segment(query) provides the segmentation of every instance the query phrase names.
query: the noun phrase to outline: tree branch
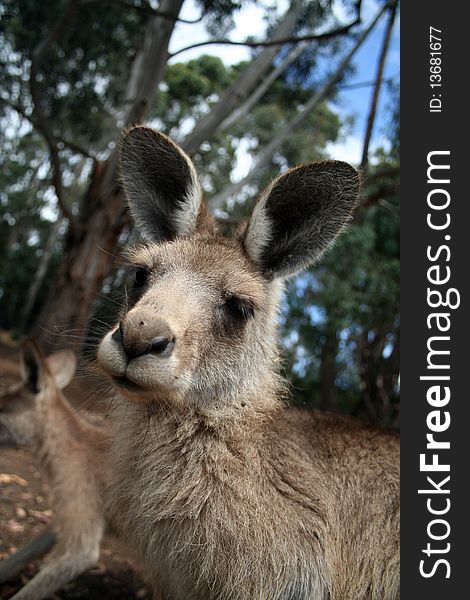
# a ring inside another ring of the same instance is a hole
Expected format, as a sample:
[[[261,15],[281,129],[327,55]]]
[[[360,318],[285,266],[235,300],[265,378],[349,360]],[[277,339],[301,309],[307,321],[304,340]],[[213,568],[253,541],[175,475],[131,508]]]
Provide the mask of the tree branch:
[[[374,89],[372,95],[369,113],[365,132],[363,149],[360,167],[365,174],[368,168],[369,152],[369,148],[373,130],[382,83],[385,63],[389,47],[396,14],[398,1],[395,0],[389,9],[389,16],[385,31],[378,63]]]
[[[265,169],[274,154],[291,135],[305,120],[312,111],[316,109],[325,98],[331,91],[340,78],[353,56],[375,26],[386,9],[383,6],[368,26],[360,35],[353,46],[341,60],[338,66],[325,83],[310,99],[303,108],[265,148],[261,152],[248,173],[241,181],[228,186],[218,194],[213,197],[210,202],[212,208],[221,208],[228,198],[238,193],[263,170]]]
[[[395,167],[389,166],[391,167],[384,167],[379,169],[373,173],[367,175],[365,183],[369,184],[385,177],[393,177],[399,175],[400,171],[399,167]]]
[[[372,174],[364,173],[364,189],[371,184],[375,184],[372,190],[364,194],[358,207],[353,216],[353,224],[359,224],[364,220],[367,209],[377,204],[389,210],[394,211],[399,210],[398,207],[392,205],[385,199],[395,196],[399,194],[400,184],[399,177],[400,167],[386,166],[379,169]],[[387,181],[386,178],[395,178],[392,180]],[[385,181],[381,181],[383,178]]]
[[[157,93],[159,84],[163,78],[167,64],[168,46],[180,10],[184,0],[161,0],[159,5],[162,11],[173,16],[171,20],[166,19],[158,15],[149,18],[142,41],[133,61],[127,81],[127,87],[124,99],[124,105],[125,109],[119,119],[122,128],[142,121],[151,109]],[[118,143],[107,158],[107,168],[101,185],[100,196],[105,197],[118,188]]]
[[[184,139],[182,143],[183,148],[190,155],[195,153],[204,141],[212,138],[217,131],[223,121],[239,107],[262,80],[270,68],[275,57],[278,53],[278,47],[272,46],[263,49],[242,71],[237,78],[221,95],[219,99],[211,108],[210,112],[199,120],[193,129]],[[272,33],[271,40],[275,41],[292,35],[301,15],[302,7],[302,0],[292,0],[288,8]]]
[[[27,291],[26,297],[20,315],[20,331],[25,331],[40,289],[44,281],[53,253],[54,246],[58,238],[63,219],[59,217],[51,226],[39,262]]]
[[[55,134],[56,140],[73,151],[86,157],[91,159],[96,160],[96,156],[91,152],[78,144],[67,139],[62,136]],[[32,116],[27,114],[26,112],[21,106],[11,102],[4,98],[0,98],[0,103],[1,103],[10,108],[16,112],[22,117],[31,123],[33,127],[37,129],[42,133],[39,128],[38,123],[34,120]]]
[[[376,80],[372,81],[367,81],[350,83],[337,86],[343,90],[356,89],[367,87],[371,87],[376,85]],[[397,75],[382,80],[383,83],[391,83],[396,79]]]
[[[138,6],[127,0],[82,0],[82,4],[88,4],[98,2],[109,3],[114,4],[128,8],[149,16],[157,16],[170,21],[183,23],[184,24],[196,24],[202,21],[204,15],[202,12],[201,16],[193,20],[184,19],[180,17],[164,11],[159,11],[158,9],[154,9],[147,5]]]
[[[76,226],[71,212],[65,201],[65,196],[62,175],[62,171],[57,140],[53,132],[52,126],[44,110],[41,88],[39,82],[39,67],[45,56],[52,46],[57,41],[74,17],[80,0],[69,0],[68,4],[64,12],[57,20],[44,40],[38,44],[32,53],[30,71],[30,90],[34,105],[34,112],[36,116],[37,127],[44,137],[49,148],[52,170],[52,182],[56,193],[58,204],[63,214],[68,220],[72,229]]]
[[[91,152],[84,148],[80,145],[67,139],[60,135],[56,135],[56,140],[62,144],[62,145],[67,147],[71,149],[72,151],[85,157],[93,160],[97,160],[95,154]]]
[[[57,19],[49,33],[43,41],[39,43],[33,51],[32,59],[36,64],[36,68],[41,63],[45,55],[49,50],[55,41],[59,39],[63,32],[72,20],[74,19],[76,11],[81,0],[69,0],[67,7],[63,14]]]
[[[394,182],[382,185],[372,193],[365,198],[360,207],[364,209],[374,205],[374,204],[378,203],[388,197],[394,196],[398,194],[400,188],[399,181],[394,181]]]
[[[361,22],[359,16],[349,24],[320,34],[313,34],[302,36],[296,36],[273,40],[258,42],[246,41],[235,41],[224,39],[209,40],[186,46],[170,54],[169,58],[173,58],[178,55],[191,49],[209,45],[227,45],[251,47],[252,48],[279,46],[291,43],[298,43],[306,41],[321,41],[349,33],[351,28]]]
[[[0,583],[4,583],[15,576],[31,562],[40,558],[50,551],[56,541],[56,535],[51,529],[47,529],[32,540],[25,546],[16,552],[0,562]]]
[[[222,122],[219,127],[219,131],[221,132],[232,126],[241,118],[249,113],[252,109],[264,95],[277,78],[291,65],[295,62],[305,49],[308,44],[307,42],[301,42],[293,48],[287,56],[262,80],[260,84],[241,106],[237,109]]]

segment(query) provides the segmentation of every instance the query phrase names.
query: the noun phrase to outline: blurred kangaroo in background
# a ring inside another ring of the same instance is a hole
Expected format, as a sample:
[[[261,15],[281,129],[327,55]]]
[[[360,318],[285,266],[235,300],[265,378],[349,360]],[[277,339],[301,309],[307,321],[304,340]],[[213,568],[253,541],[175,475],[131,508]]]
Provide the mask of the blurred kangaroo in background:
[[[317,261],[346,225],[357,202],[360,184],[357,172],[344,162],[330,161],[304,164],[283,174],[263,192],[249,220],[230,238],[223,236],[201,200],[201,187],[191,160],[167,137],[146,127],[134,127],[124,136],[121,149],[122,182],[134,219],[149,242],[129,253],[134,276],[128,307],[117,326],[105,336],[98,350],[98,362],[114,383],[117,395],[128,400],[119,412],[119,427],[111,452],[112,475],[106,498],[118,532],[139,551],[149,577],[160,584],[168,600],[390,600],[399,598],[399,450],[397,437],[349,418],[285,407],[285,387],[278,374],[279,354],[276,339],[276,320],[283,280]]]
[[[22,381],[6,390],[0,397],[0,447],[20,447],[30,450],[38,459],[52,491],[53,527],[56,538],[56,543],[37,575],[13,596],[13,600],[39,600],[48,596],[87,569],[95,565],[98,560],[105,523],[102,497],[110,438],[105,429],[88,421],[85,417],[76,413],[60,391],[71,382],[76,366],[76,357],[72,351],[62,351],[45,358],[34,343],[28,341],[24,346],[22,357]]]

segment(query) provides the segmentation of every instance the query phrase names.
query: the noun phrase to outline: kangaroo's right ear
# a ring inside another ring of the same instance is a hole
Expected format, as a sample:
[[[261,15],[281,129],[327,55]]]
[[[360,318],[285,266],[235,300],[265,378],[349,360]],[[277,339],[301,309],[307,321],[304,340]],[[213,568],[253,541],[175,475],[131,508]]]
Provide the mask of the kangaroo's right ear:
[[[23,382],[34,394],[38,394],[42,389],[44,385],[46,376],[45,369],[46,369],[44,359],[41,352],[36,344],[31,340],[26,340],[22,346],[21,361],[21,373]]]
[[[166,136],[150,128],[139,126],[131,129],[124,135],[121,145],[121,179],[134,221],[144,235],[152,241],[157,242],[171,240],[176,237],[190,234],[195,230],[202,197],[201,187],[193,163],[183,151]]]
[[[310,162],[297,167],[280,176],[264,191],[255,207],[244,238],[244,245],[248,254],[269,278],[290,276],[318,261],[322,255],[332,244],[349,220],[358,200],[360,181],[359,175],[355,169],[346,163],[339,161]]]

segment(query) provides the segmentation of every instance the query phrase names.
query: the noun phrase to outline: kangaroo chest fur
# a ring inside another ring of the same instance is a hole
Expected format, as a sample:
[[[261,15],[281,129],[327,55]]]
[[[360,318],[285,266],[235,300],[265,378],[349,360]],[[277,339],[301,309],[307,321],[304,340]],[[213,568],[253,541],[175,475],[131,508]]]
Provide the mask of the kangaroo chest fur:
[[[276,464],[267,459],[262,428],[245,437],[242,433],[226,437],[194,420],[179,424],[169,418],[157,419],[143,426],[136,421],[126,421],[126,435],[114,449],[116,470],[109,496],[111,514],[115,515],[116,527],[140,553],[148,574],[170,599],[290,599],[325,599],[328,575],[322,548],[325,524],[320,503],[316,503],[301,490],[289,485],[289,472],[280,478]]]
[[[168,417],[160,417],[142,424],[142,415],[137,409],[120,428],[127,430],[113,450],[116,469],[108,498],[117,529],[136,549],[142,558],[147,573],[169,599],[312,600],[393,599],[398,597],[397,509],[398,491],[395,472],[381,486],[375,483],[387,466],[377,450],[389,439],[383,435],[365,445],[362,438],[349,435],[333,444],[328,440],[333,431],[322,432],[310,445],[301,433],[297,440],[281,432],[291,425],[289,412],[273,418],[266,430],[262,425],[248,434],[225,435],[195,419],[178,422]],[[382,523],[375,546],[381,548],[379,553],[371,549],[369,520]],[[363,460],[360,476],[354,472],[353,463]],[[357,510],[364,514],[363,520],[354,524]],[[304,430],[315,428],[308,420]]]

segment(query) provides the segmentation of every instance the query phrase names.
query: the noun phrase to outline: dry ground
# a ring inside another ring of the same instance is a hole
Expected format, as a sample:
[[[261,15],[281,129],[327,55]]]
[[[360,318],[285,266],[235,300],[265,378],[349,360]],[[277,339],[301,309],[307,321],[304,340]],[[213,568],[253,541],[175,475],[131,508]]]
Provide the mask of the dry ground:
[[[33,457],[23,450],[8,450],[0,449],[0,560],[5,558],[44,530],[53,517],[49,502],[47,485]],[[99,564],[56,593],[52,598],[56,600],[119,600],[150,599],[150,594],[138,573],[137,566],[130,561],[116,540],[104,539]],[[0,387],[15,378],[17,352],[0,344]],[[40,562],[34,562],[17,577],[0,587],[0,599],[8,600],[21,586],[37,572]],[[83,377],[74,381],[66,392],[78,410],[84,410],[84,397],[87,405],[91,390],[87,389],[87,381]],[[97,407],[99,413],[106,409],[105,404]]]

